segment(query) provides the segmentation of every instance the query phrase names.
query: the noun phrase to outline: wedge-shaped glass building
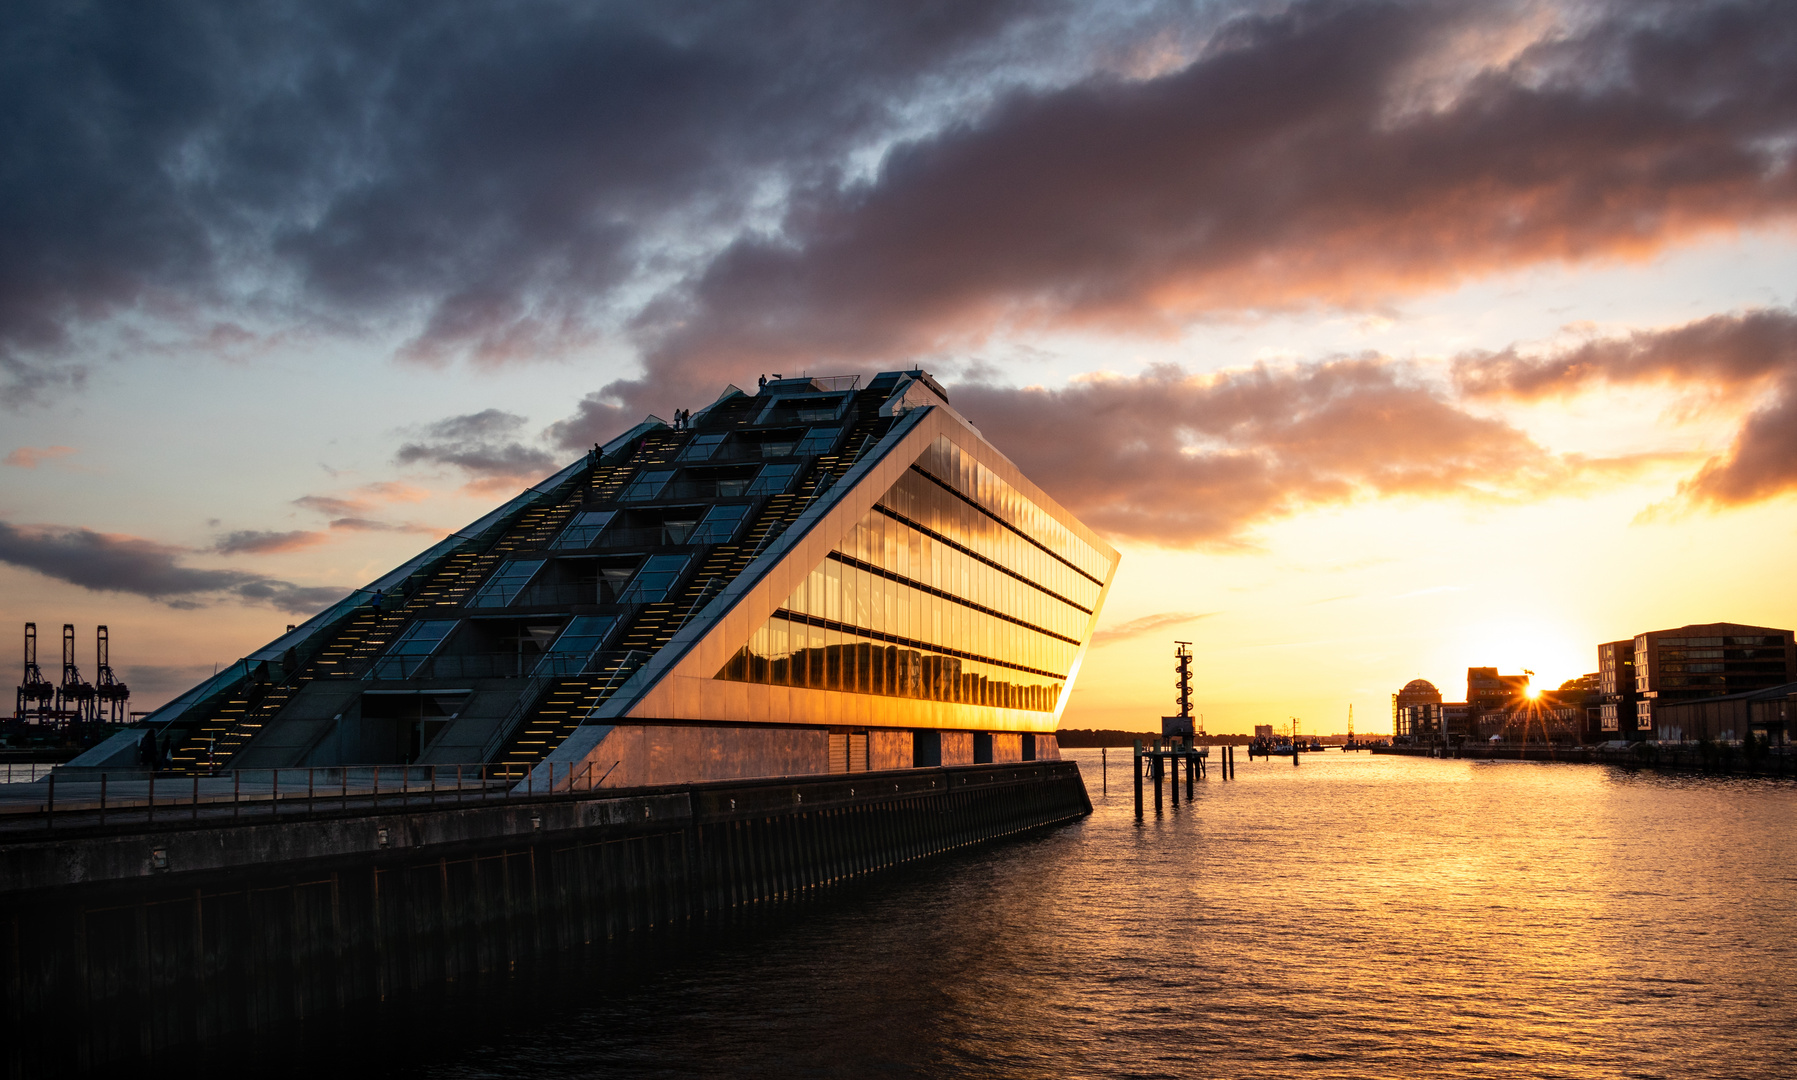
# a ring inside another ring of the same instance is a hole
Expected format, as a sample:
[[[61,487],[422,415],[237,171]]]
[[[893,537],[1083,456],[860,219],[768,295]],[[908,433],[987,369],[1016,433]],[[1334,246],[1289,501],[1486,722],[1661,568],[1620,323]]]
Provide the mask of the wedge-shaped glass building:
[[[149,719],[176,745],[176,765],[187,770],[381,764],[486,764],[615,786],[1058,757],[1054,733],[1118,561],[1117,553],[1046,496],[961,417],[927,373],[910,370],[859,380],[778,379],[751,395],[732,387],[679,431],[653,417],[161,709]],[[88,764],[103,764],[123,743],[90,751]]]

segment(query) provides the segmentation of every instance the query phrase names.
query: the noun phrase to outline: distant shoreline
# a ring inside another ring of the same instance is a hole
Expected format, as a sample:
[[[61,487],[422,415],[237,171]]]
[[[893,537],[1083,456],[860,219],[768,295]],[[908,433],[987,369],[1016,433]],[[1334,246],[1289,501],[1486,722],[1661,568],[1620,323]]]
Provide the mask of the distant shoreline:
[[[1056,731],[1059,746],[1066,749],[1112,748],[1116,747],[1131,748],[1137,739],[1147,743],[1160,736],[1158,732],[1126,731],[1115,729],[1063,729]],[[1200,745],[1226,745],[1245,746],[1253,742],[1253,735],[1237,734],[1206,734],[1197,739]],[[1326,746],[1340,746],[1348,740],[1348,735],[1341,733],[1315,737]],[[1388,740],[1391,735],[1383,733],[1362,733],[1356,738],[1365,739]],[[1306,742],[1314,736],[1304,735]]]

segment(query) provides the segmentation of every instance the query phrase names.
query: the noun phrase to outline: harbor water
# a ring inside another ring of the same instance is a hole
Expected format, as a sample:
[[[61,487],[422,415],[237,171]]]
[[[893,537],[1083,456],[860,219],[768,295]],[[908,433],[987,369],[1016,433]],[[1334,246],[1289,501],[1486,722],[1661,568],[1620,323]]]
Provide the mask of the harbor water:
[[[448,1078],[495,1077],[1789,1077],[1797,1050],[1797,786],[1788,781],[1718,779],[1545,763],[1448,761],[1331,752],[1239,763],[1236,781],[1203,780],[1193,801],[1135,823],[1128,751],[1112,751],[1107,796],[1096,750],[1069,752],[1082,766],[1096,811],[1080,823],[805,896],[617,950],[572,956],[553,974],[499,980],[299,1035],[273,1058],[309,1072],[321,1061],[366,1060],[395,1075]]]

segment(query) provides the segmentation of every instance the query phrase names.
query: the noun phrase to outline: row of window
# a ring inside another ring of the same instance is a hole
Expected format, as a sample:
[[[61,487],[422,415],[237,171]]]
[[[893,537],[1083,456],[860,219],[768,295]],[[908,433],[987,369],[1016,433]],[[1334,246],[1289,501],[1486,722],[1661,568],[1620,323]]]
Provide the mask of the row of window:
[[[1780,636],[1766,636],[1691,637],[1681,638],[1663,637],[1655,639],[1660,646],[1695,646],[1699,647],[1738,646],[1783,646],[1786,640]],[[1646,637],[1636,638],[1637,648],[1644,648],[1647,641]]]
[[[878,505],[904,521],[914,523],[1029,580],[1083,608],[1095,610],[1102,585],[920,473],[910,469],[880,498]],[[883,541],[880,549],[870,548],[865,560],[886,566]]]
[[[918,583],[1066,637],[1079,638],[1084,634],[1091,618],[1090,612],[978,559],[877,510],[869,514],[851,530],[837,549],[842,555]]]
[[[613,586],[615,602],[622,604],[643,604],[661,602],[672,591],[692,558],[689,554],[665,554],[648,556],[628,579]],[[523,597],[528,604],[533,594],[542,591],[531,589],[531,584],[547,563],[545,559],[514,559],[503,563],[468,601],[469,608],[504,608]],[[596,593],[587,602],[603,602],[607,597]],[[553,603],[562,602],[559,597],[546,602]]]
[[[665,517],[661,523],[649,529],[622,529],[610,527],[619,512],[609,510],[578,512],[550,545],[552,550],[584,550],[600,542],[633,546],[651,546],[661,544],[724,544],[733,538],[751,507],[747,502],[691,508],[692,518]]]
[[[1060,695],[1062,680],[1049,676],[1024,672],[993,662],[937,652],[919,643],[896,644],[776,615],[717,674],[720,679],[1045,712],[1052,712]]]
[[[756,457],[770,459],[796,456],[803,457],[827,453],[841,436],[841,426],[812,427],[807,430],[789,430],[770,432],[713,432],[696,434],[682,449],[675,460],[682,463],[704,462],[715,458]],[[729,449],[723,449],[728,440]]]
[[[615,614],[574,617],[558,629],[554,624],[531,628],[537,635],[524,634],[505,652],[484,652],[465,655],[441,652],[463,620],[420,620],[409,625],[373,666],[367,678],[388,680],[413,678],[514,677],[537,675],[573,675],[586,671],[619,620]]]
[[[801,614],[916,641],[953,651],[971,653],[1034,669],[1062,673],[1069,671],[1080,646],[1075,642],[1052,636],[1039,629],[1024,626],[833,559],[826,559],[788,596],[784,608]]]
[[[1000,519],[1043,545],[1097,581],[1104,581],[1111,567],[1110,560],[1047,512],[945,437],[940,437],[918,458],[917,466],[965,495]]]
[[[722,471],[698,472],[669,467],[644,468],[637,473],[619,496],[619,501],[626,503],[646,502],[662,498],[710,499],[782,494],[788,488],[804,462],[790,461],[758,466],[744,466]]]

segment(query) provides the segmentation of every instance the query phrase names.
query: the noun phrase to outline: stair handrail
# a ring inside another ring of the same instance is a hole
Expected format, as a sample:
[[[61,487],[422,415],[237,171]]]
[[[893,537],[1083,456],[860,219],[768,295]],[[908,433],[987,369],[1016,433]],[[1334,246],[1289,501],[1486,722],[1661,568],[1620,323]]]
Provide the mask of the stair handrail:
[[[524,689],[505,716],[495,728],[483,748],[479,760],[483,762],[490,761],[509,738],[515,725],[519,723],[554,677],[550,675],[534,675],[527,681]]]
[[[677,634],[696,613],[711,599],[714,592],[722,590],[725,579],[717,574],[707,578],[704,585],[689,605],[679,620],[672,628],[670,636]]]
[[[635,674],[652,654],[646,650],[631,649],[626,651],[607,681],[599,687],[593,703],[582,717],[577,726],[589,723],[595,714],[629,676]]]

